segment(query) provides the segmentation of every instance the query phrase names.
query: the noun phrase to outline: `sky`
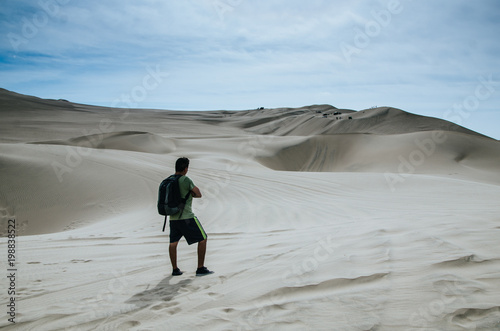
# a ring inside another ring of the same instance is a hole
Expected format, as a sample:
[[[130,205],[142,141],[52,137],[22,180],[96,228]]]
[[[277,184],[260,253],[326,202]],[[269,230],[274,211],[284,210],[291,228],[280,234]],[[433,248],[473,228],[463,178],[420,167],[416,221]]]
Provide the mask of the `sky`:
[[[88,104],[114,107],[186,110],[240,110],[261,107],[298,107],[315,104],[330,104],[336,107],[357,110],[378,106],[389,106],[422,115],[445,119],[500,140],[500,1],[494,0],[348,0],[105,0],[2,0],[0,10],[0,87],[23,94]]]

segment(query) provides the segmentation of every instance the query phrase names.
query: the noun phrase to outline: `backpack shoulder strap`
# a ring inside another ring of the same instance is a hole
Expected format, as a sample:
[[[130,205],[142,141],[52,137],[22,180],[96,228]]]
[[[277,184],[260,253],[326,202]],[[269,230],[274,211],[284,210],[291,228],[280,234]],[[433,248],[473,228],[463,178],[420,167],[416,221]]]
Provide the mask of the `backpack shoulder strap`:
[[[166,225],[167,221],[167,216],[165,215],[164,223],[163,228],[163,232],[165,232]]]
[[[186,202],[191,194],[191,191],[188,191],[184,199],[184,202]]]

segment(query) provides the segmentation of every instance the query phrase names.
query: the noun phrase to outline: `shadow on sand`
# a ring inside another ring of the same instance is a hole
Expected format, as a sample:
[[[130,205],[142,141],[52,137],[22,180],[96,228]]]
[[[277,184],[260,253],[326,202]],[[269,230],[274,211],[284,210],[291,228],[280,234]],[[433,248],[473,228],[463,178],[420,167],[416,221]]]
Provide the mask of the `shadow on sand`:
[[[194,279],[184,279],[174,284],[170,284],[173,276],[169,275],[157,284],[154,288],[150,289],[149,288],[142,292],[136,294],[125,302],[131,304],[137,305],[139,307],[144,307],[162,301],[166,302],[171,300],[178,295],[180,290],[188,286]]]

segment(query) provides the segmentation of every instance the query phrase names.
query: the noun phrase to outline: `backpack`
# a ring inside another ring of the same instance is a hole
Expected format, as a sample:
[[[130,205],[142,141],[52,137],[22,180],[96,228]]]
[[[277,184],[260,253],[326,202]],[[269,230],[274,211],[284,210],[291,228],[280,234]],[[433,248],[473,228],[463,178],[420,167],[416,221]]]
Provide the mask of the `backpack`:
[[[157,207],[159,214],[164,216],[176,214],[183,209],[190,192],[188,194],[183,200],[180,194],[179,179],[182,175],[172,175],[162,181],[159,187]]]

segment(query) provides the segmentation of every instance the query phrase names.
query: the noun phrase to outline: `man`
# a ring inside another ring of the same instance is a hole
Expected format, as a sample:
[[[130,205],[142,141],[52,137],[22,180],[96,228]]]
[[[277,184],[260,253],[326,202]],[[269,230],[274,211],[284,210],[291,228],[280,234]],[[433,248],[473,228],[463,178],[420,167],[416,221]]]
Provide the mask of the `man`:
[[[176,214],[170,216],[170,237],[169,254],[173,269],[172,276],[178,276],[184,273],[177,267],[177,246],[180,239],[184,236],[189,245],[198,243],[197,254],[198,252],[198,268],[196,272],[196,276],[203,276],[214,272],[207,269],[204,265],[207,241],[207,235],[199,221],[192,211],[192,199],[203,197],[198,187],[196,187],[190,178],[186,176],[189,165],[189,159],[184,157],[178,159],[175,165],[176,175],[181,175],[179,182],[180,193],[181,197],[187,196],[189,192],[191,193],[186,201],[184,208]]]

